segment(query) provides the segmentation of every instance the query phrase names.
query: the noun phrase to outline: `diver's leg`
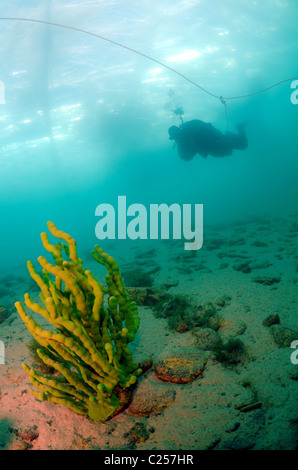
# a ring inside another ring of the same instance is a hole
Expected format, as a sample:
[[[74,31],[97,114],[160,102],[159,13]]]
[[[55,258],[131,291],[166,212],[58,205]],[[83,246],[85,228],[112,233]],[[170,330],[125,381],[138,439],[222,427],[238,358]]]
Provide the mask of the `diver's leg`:
[[[237,134],[227,131],[224,136],[225,138],[225,147],[230,147],[233,151],[234,149],[239,150],[243,150],[247,148],[247,137],[244,129],[244,125],[240,125],[236,126],[238,130],[238,134]]]

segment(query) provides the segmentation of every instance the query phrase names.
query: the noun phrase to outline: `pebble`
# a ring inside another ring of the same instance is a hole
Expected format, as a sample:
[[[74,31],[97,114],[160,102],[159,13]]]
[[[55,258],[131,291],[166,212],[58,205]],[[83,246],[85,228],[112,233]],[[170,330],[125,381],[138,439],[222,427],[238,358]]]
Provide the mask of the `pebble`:
[[[263,320],[262,325],[268,327],[269,327],[275,324],[279,324],[280,322],[280,318],[278,314],[271,314]]]
[[[280,282],[280,278],[272,277],[255,277],[251,279],[253,280],[252,281],[263,285],[266,286],[270,286],[273,284],[278,283]]]
[[[172,388],[168,388],[163,385],[156,382],[154,383],[148,378],[140,382],[133,398],[132,402],[126,411],[131,415],[136,416],[148,416],[154,414],[160,413],[167,407],[173,404],[175,400],[176,392]]]
[[[158,378],[163,381],[184,384],[194,381],[197,378],[202,375],[204,369],[205,363],[191,360],[184,358],[176,357],[172,357],[163,360],[158,363],[155,368],[155,373]]]
[[[270,331],[276,344],[280,347],[290,347],[292,341],[296,340],[298,335],[295,331],[289,328],[279,325],[276,324],[271,326]]]
[[[196,339],[196,345],[200,348],[204,349],[205,350],[214,350],[214,349],[221,341],[220,337],[219,336],[217,332],[212,329],[207,327],[203,327],[199,328],[196,328],[193,333]]]
[[[128,434],[133,438],[135,442],[145,442],[150,436],[150,431],[148,430],[147,429],[145,424],[141,423],[136,423],[134,427],[130,430]]]
[[[241,320],[225,320],[222,324],[219,331],[220,336],[222,340],[226,340],[231,337],[235,337],[241,335],[246,331],[247,327],[247,326],[245,322]]]

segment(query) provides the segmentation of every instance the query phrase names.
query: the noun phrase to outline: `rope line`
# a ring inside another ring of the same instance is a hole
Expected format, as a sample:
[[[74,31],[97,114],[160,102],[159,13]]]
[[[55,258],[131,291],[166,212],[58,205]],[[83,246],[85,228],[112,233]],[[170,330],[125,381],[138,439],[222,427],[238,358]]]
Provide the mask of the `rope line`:
[[[262,93],[270,89],[288,81],[291,81],[298,78],[298,76],[296,76],[279,81],[263,89],[247,94],[235,96],[228,97],[224,97],[220,95],[215,94],[209,91],[175,69],[152,57],[133,48],[127,46],[115,41],[95,33],[82,29],[71,26],[40,20],[27,18],[9,17],[0,17],[0,20],[5,20],[24,21],[28,22],[44,24],[54,26],[79,32],[92,36],[93,36],[122,48],[139,55],[169,70],[182,78],[198,88],[209,95],[213,97],[217,98],[222,102],[225,107],[225,112],[227,109],[226,100],[233,100],[245,98],[257,95]]]

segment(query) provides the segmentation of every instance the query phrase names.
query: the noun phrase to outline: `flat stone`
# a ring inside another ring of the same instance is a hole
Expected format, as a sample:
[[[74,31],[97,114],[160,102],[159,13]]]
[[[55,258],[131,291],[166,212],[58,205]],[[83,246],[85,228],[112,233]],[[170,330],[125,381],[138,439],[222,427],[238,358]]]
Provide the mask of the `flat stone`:
[[[149,438],[150,434],[150,433],[147,429],[145,424],[143,423],[136,423],[133,427],[129,432],[128,434],[137,442],[144,442]]]
[[[270,326],[270,331],[276,344],[280,347],[290,347],[290,346],[292,342],[293,341],[297,339],[297,332],[289,328],[277,324]]]
[[[233,269],[237,271],[241,271],[243,273],[250,273],[251,271],[251,269],[248,262],[244,262],[239,264],[233,265]]]
[[[115,416],[122,412],[122,411],[128,407],[131,402],[133,394],[133,391],[130,389],[121,389],[120,387],[116,387],[113,393],[116,395],[119,400],[119,405],[115,411],[109,417],[109,419],[111,419]]]
[[[213,329],[205,327],[201,327],[203,328],[196,328],[193,333],[196,339],[196,345],[200,348],[204,349],[205,350],[214,350],[217,344],[218,344],[222,341],[221,340],[218,334]]]
[[[263,326],[269,327],[275,324],[279,324],[280,323],[280,319],[278,314],[271,314],[264,319],[262,323]]]
[[[11,311],[4,307],[0,306],[0,323],[2,323],[9,318],[9,317],[12,313]]]
[[[252,281],[260,284],[266,286],[270,286],[276,283],[278,283],[280,282],[280,278],[272,277],[255,277],[251,279],[253,280]]]
[[[225,340],[231,337],[235,337],[243,334],[247,328],[247,326],[245,322],[241,320],[225,320],[221,325],[219,331],[219,332],[221,339]]]
[[[174,403],[176,394],[175,390],[167,387],[163,384],[158,383],[157,381],[154,382],[148,378],[140,382],[133,398],[132,402],[126,411],[131,415],[138,416],[148,416],[154,414],[160,413],[167,407]]]
[[[135,287],[133,288],[127,288],[127,292],[129,293],[131,300],[136,302],[138,304],[136,305],[149,306],[153,306],[157,304],[160,300],[161,298],[159,293],[156,289],[152,288]]]
[[[39,432],[36,425],[35,426],[26,428],[27,429],[14,429],[13,431],[17,437],[26,442],[31,442],[35,440],[39,437]]]
[[[173,357],[161,360],[155,367],[155,373],[158,378],[163,381],[183,384],[188,383],[193,381],[197,378],[202,375],[206,361],[204,362],[199,362],[185,358],[177,357]]]

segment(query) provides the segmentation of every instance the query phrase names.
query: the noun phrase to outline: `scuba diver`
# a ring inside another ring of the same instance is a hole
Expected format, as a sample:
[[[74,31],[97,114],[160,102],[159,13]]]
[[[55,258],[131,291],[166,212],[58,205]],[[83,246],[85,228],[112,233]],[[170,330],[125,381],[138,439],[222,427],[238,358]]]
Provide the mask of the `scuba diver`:
[[[245,150],[248,144],[245,129],[246,123],[237,125],[238,134],[226,131],[228,132],[223,133],[215,128],[211,123],[207,123],[200,120],[193,120],[185,122],[184,123],[181,117],[182,123],[179,127],[175,126],[171,126],[168,131],[170,140],[174,140],[177,145],[180,158],[186,161],[191,160],[198,152],[204,159],[209,155],[216,157],[223,157],[231,155],[234,150]]]

